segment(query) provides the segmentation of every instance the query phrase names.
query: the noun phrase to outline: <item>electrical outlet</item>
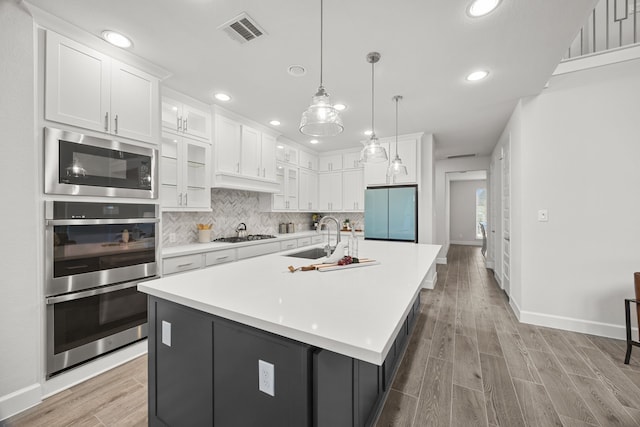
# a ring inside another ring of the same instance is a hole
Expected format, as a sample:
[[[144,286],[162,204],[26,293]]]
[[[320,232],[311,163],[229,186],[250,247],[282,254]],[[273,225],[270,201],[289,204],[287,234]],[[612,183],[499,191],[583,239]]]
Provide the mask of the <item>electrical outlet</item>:
[[[538,210],[538,221],[541,222],[547,222],[548,220],[548,210],[546,209],[542,209]]]
[[[169,242],[171,243],[175,243],[176,241],[176,234],[174,233],[169,233]]]
[[[276,396],[274,391],[275,387],[274,365],[259,359],[258,363],[259,373],[259,390],[271,396]]]

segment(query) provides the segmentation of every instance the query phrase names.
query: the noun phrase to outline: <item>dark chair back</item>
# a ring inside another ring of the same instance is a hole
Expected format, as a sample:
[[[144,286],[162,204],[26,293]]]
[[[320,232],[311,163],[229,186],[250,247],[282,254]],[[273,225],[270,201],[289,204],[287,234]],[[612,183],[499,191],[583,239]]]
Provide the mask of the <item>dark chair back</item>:
[[[635,298],[636,300],[640,300],[640,272],[635,272],[634,275],[635,294]],[[638,323],[639,329],[640,327],[640,309],[638,305],[639,304],[636,304],[636,308]],[[639,330],[639,337],[640,335],[640,328]]]

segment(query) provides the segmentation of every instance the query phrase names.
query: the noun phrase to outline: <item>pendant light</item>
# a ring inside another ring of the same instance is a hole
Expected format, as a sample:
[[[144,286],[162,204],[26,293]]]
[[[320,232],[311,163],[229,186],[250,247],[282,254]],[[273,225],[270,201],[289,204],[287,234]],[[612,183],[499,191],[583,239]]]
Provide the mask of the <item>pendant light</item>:
[[[370,52],[366,57],[368,62],[372,64],[372,112],[371,123],[372,121],[371,129],[372,133],[369,141],[362,150],[360,156],[360,163],[378,163],[387,161],[388,159],[386,151],[380,144],[376,136],[374,126],[374,93],[375,95],[374,86],[374,69],[375,65],[380,59],[381,55],[377,52]]]
[[[323,86],[323,0],[320,0],[320,84],[317,93],[312,97],[312,101],[308,109],[303,112],[299,128],[300,132],[306,135],[316,137],[326,137],[335,136],[342,132],[344,128],[338,110],[335,109],[331,102],[329,95]]]
[[[400,158],[398,154],[398,102],[404,98],[400,95],[397,95],[392,98],[396,104],[396,118],[395,141],[395,157],[390,164],[387,171],[387,176],[399,176],[408,174],[406,166],[402,164],[402,160]]]

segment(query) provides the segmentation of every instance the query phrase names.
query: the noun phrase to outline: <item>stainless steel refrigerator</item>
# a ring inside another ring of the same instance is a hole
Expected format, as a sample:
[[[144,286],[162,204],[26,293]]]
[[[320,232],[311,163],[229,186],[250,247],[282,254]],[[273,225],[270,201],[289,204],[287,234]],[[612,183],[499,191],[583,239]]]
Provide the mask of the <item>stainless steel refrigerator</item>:
[[[418,213],[417,194],[417,186],[411,186],[371,187],[365,190],[365,224],[364,233],[365,239],[402,241],[417,242],[418,235],[417,224]]]

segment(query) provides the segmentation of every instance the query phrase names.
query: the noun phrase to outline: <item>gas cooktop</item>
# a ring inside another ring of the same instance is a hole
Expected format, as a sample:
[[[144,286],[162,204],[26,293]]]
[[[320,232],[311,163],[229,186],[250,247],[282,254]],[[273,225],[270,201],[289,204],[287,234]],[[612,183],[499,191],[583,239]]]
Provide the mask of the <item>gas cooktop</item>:
[[[253,235],[249,235],[245,237],[226,237],[218,238],[213,241],[217,242],[230,243],[234,243],[250,241],[267,239],[276,238],[276,236],[263,234],[257,234]]]

